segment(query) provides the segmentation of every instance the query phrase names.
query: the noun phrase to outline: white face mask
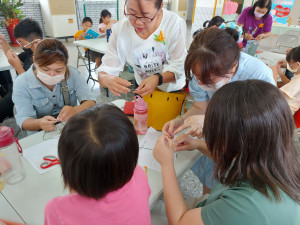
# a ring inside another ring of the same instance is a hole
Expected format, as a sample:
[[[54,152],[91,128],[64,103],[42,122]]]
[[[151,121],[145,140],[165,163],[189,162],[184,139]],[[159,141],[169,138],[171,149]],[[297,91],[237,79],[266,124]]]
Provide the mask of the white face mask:
[[[298,71],[298,68],[294,69],[295,70],[291,69],[289,62],[288,64],[287,62],[287,68],[290,72],[295,73]]]
[[[37,76],[41,81],[47,85],[56,85],[56,84],[61,82],[65,77],[65,74],[61,74],[53,76],[51,76],[47,74],[42,72],[37,69]]]
[[[232,77],[230,75],[230,78],[225,84],[224,79],[226,78],[224,78],[216,83],[215,84],[205,85],[199,85],[203,91],[215,91],[219,89],[230,81]]]

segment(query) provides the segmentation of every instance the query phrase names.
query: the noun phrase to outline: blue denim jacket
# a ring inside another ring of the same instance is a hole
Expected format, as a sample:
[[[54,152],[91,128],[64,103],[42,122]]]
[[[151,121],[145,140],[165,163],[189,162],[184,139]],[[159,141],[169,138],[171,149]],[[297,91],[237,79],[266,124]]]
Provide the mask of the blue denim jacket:
[[[59,114],[64,105],[63,95],[61,91],[61,84],[59,83],[55,85],[53,91],[50,90],[39,81],[36,77],[33,71],[32,65],[28,70],[21,75],[18,76],[14,82],[13,89],[13,93],[12,98],[16,108],[16,114],[15,116],[17,124],[22,128],[22,124],[26,119],[31,118],[37,119],[49,115],[54,115]],[[67,81],[70,96],[71,106],[75,106],[85,100],[91,100],[96,101],[95,96],[91,92],[87,84],[82,75],[78,70],[73,67],[69,66],[70,75]]]

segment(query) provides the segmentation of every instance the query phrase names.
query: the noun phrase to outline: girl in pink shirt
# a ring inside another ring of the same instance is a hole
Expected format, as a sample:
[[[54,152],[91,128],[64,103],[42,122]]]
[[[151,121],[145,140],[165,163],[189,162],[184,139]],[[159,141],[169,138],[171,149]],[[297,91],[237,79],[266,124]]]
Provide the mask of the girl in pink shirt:
[[[106,31],[107,29],[111,29],[112,25],[118,22],[117,20],[111,20],[111,14],[108,10],[104,9],[106,10],[102,10],[101,13],[98,27],[100,34],[106,33]]]
[[[137,164],[139,148],[136,132],[133,125],[123,112],[115,106],[105,104],[96,106],[78,114],[70,119],[65,126],[61,135],[58,146],[58,153],[61,163],[62,174],[65,185],[72,193],[66,196],[57,197],[48,202],[45,208],[45,225],[49,225],[68,224],[72,225],[87,224],[91,225],[95,224],[116,225],[151,225],[149,205],[150,189],[145,173]]]

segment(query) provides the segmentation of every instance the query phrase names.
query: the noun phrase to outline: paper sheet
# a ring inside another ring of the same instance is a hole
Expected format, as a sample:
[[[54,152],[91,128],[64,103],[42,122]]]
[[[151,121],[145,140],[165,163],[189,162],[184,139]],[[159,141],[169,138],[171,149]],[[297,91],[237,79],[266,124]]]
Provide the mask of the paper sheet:
[[[139,145],[140,148],[139,153],[138,165],[140,165],[143,169],[146,165],[147,167],[147,168],[160,172],[161,172],[161,167],[159,163],[155,160],[152,154],[154,148],[157,140],[162,134],[162,132],[156,131],[154,128],[150,127],[145,135],[140,142]]]
[[[41,170],[40,165],[43,161],[43,157],[47,155],[52,155],[57,156],[58,154],[58,144],[59,136],[56,137],[42,142],[29,148],[23,150],[23,155],[29,162],[38,173],[41,174],[45,173],[60,165],[55,165],[50,167],[46,169],[42,169]]]

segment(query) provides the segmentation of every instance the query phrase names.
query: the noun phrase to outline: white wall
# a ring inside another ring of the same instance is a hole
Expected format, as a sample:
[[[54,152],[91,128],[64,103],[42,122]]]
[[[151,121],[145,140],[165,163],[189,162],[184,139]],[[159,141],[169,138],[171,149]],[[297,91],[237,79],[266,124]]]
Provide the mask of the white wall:
[[[299,0],[295,0],[294,6],[293,6],[291,14],[292,22],[292,24],[297,25],[300,20],[300,2]]]

